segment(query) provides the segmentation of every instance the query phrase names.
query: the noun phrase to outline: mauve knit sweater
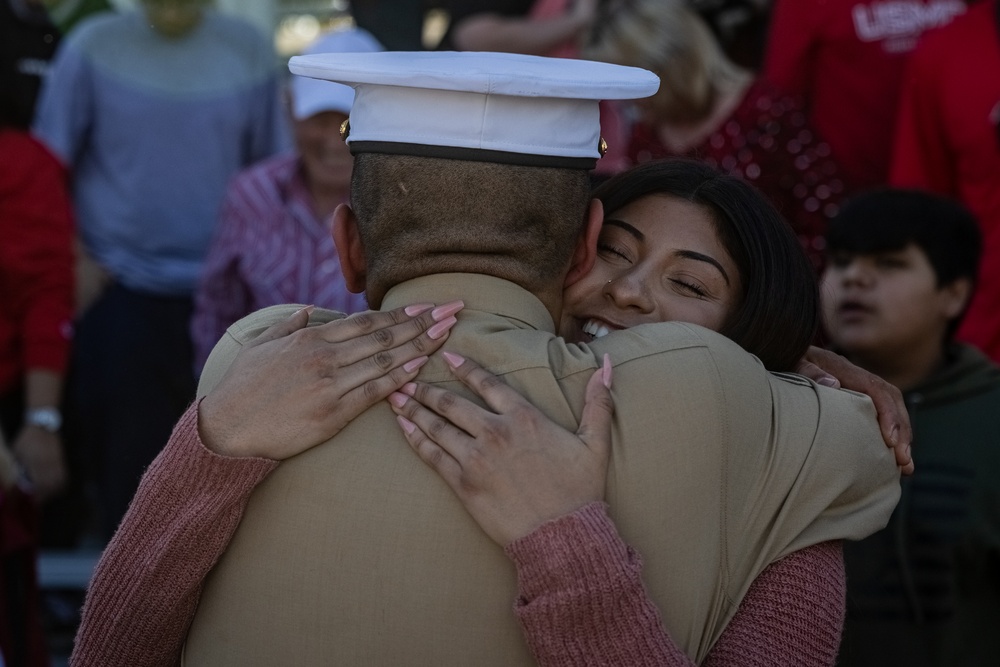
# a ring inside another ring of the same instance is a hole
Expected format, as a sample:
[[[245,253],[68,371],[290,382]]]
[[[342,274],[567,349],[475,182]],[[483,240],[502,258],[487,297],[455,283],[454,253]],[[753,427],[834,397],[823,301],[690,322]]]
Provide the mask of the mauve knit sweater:
[[[126,516],[99,561],[86,598],[81,625],[70,662],[74,667],[120,665],[135,667],[175,665],[197,605],[203,580],[226,548],[254,488],[279,464],[269,459],[219,457],[205,449],[198,436],[196,403],[181,418],[167,446],[146,472]],[[592,503],[505,547],[518,572],[518,596],[514,608],[531,651],[542,667],[585,665],[686,666],[695,664],[671,641],[641,581],[641,558],[621,540],[602,503]],[[833,666],[844,618],[845,584],[840,544],[831,542],[804,549],[773,563],[755,580],[739,609],[703,665],[717,666]]]

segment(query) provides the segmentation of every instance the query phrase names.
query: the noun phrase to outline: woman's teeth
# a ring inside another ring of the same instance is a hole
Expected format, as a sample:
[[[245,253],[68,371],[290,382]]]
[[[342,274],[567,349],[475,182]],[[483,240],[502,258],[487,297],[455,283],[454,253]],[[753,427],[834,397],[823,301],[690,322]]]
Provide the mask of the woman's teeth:
[[[584,323],[582,327],[582,331],[596,338],[600,338],[610,333],[612,331],[605,325],[598,321],[591,319]]]

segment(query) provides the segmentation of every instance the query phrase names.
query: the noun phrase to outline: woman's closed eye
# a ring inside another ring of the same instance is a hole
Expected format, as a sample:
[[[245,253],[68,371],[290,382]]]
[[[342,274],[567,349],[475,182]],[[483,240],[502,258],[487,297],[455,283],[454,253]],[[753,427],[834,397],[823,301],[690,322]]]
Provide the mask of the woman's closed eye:
[[[669,278],[670,282],[681,290],[699,298],[708,298],[708,293],[701,285],[683,278]]]
[[[632,254],[628,249],[618,244],[599,241],[597,245],[598,250],[603,256],[618,259],[629,263],[633,262]]]

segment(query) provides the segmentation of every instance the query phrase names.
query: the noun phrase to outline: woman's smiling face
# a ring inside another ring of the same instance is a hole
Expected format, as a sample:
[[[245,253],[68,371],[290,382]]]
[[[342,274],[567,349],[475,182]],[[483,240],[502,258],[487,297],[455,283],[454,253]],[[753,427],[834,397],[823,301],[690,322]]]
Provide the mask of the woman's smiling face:
[[[611,331],[653,322],[684,321],[719,331],[742,297],[741,279],[735,263],[719,239],[710,212],[700,205],[667,195],[656,194],[641,197],[606,217],[598,242],[598,253],[594,268],[589,274],[566,289],[560,334],[571,342],[588,342]]]

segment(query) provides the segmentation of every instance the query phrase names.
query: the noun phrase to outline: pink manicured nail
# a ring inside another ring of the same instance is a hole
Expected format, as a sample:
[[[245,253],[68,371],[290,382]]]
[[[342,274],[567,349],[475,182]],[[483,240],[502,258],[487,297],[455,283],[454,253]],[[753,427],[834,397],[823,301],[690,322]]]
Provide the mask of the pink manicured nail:
[[[464,302],[459,300],[460,301],[454,301],[435,308],[432,312],[432,317],[435,321],[439,322],[455,314],[464,307]]]
[[[416,304],[408,306],[403,311],[409,316],[415,316],[427,311],[433,307],[433,304]]]
[[[612,384],[612,366],[609,355],[605,354],[603,358],[602,375],[602,381],[606,388],[610,389]]]
[[[430,328],[427,333],[430,338],[436,340],[442,337],[452,326],[456,324],[457,320],[454,316],[439,322]]]
[[[411,382],[405,384],[401,387],[400,391],[409,396],[415,396],[416,388],[417,388],[416,384]]]
[[[446,361],[452,369],[456,369],[462,365],[465,362],[465,358],[459,355],[446,351],[442,352],[442,353]]]
[[[428,356],[423,356],[412,360],[404,364],[403,368],[408,374],[418,369],[424,365],[428,360]]]
[[[394,392],[389,395],[388,399],[392,405],[398,408],[402,408],[409,399],[406,395]]]
[[[290,317],[294,317],[298,315],[303,312],[310,314],[312,313],[315,307],[314,305],[308,305],[298,310]]]
[[[817,380],[817,384],[828,387],[835,388],[839,387],[839,382],[833,376],[826,375]]]
[[[416,425],[401,415],[397,415],[397,420],[403,430],[408,434],[412,434],[416,429]]]

